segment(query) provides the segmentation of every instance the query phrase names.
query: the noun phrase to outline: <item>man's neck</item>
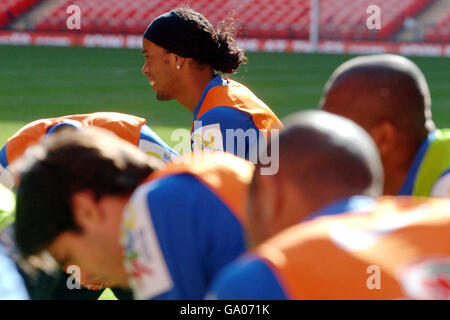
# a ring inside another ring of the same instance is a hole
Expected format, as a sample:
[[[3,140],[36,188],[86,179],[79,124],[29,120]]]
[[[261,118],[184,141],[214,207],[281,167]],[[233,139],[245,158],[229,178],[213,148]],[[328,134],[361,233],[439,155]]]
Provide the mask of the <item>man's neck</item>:
[[[417,149],[415,152],[411,152],[403,158],[401,162],[398,162],[394,165],[388,165],[384,164],[385,170],[385,179],[384,190],[383,195],[397,195],[406,181],[408,174],[417,152]]]
[[[195,73],[190,73],[189,77],[184,81],[185,85],[183,87],[182,91],[177,99],[179,103],[185,107],[192,112],[194,112],[195,108],[200,100],[205,89],[209,83],[214,77],[214,73],[197,72]]]

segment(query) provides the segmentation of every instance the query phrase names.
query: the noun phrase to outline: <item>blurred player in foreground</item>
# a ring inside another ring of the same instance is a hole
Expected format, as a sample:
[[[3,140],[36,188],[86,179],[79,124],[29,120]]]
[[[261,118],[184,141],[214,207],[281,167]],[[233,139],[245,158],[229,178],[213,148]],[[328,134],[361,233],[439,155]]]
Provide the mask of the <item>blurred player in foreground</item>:
[[[108,134],[91,128],[81,131],[71,130],[50,135],[41,145],[33,147],[17,165],[20,173],[20,183],[17,194],[16,220],[15,224],[17,245],[25,257],[47,250],[64,266],[75,265],[80,267],[81,273],[95,276],[119,286],[132,288],[136,299],[202,299],[212,278],[223,266],[233,260],[246,249],[242,223],[245,199],[253,171],[253,164],[229,154],[214,154],[191,164],[175,163],[151,175],[159,167],[135,147]]]
[[[19,273],[16,265],[7,252],[0,241],[0,300],[21,300],[28,299],[29,297],[24,281]],[[10,212],[14,209],[14,195],[8,190],[0,184],[0,230],[4,224],[5,225],[10,224],[9,220],[11,216]]]
[[[338,67],[326,84],[324,95],[320,104],[322,109],[351,119],[363,127],[372,136],[378,147],[384,167],[385,176],[384,195],[406,195],[450,197],[450,129],[437,130],[432,120],[430,92],[425,77],[419,68],[410,60],[401,56],[388,54],[370,56],[358,57],[350,60]]]
[[[358,195],[374,197],[380,194],[382,189],[382,174],[381,163],[376,147],[364,130],[349,120],[319,111],[312,111],[293,115],[286,122],[286,128],[280,135],[280,172],[275,176],[258,176],[256,169],[250,192],[249,226],[252,243],[258,246],[252,251],[226,267],[215,280],[208,297],[222,299],[391,299],[407,297],[412,298],[449,298],[448,283],[450,257],[450,245],[447,240],[450,223],[450,202],[446,200],[427,200],[404,197],[400,198],[387,197],[376,200]]]
[[[43,136],[50,134],[56,131],[60,128],[70,126],[78,129],[88,126],[94,126],[103,128],[109,130],[114,133],[119,137],[129,142],[138,146],[143,152],[164,162],[167,162],[177,155],[172,149],[145,124],[146,120],[136,116],[112,112],[99,112],[96,113],[72,115],[46,119],[41,119],[30,123],[22,128],[8,140],[6,144],[0,151],[0,183],[13,190],[15,184],[14,179],[8,168],[11,163],[22,155],[28,147],[40,141]]]
[[[13,228],[10,226],[14,221],[15,194],[0,184],[0,251],[1,259],[0,274],[5,277],[0,280],[0,300],[5,299],[37,299],[60,298],[56,293],[56,287],[60,281],[64,279],[64,273],[61,269],[61,271],[51,275],[42,270],[37,270],[30,264],[21,257],[14,242]],[[83,290],[83,298],[86,298],[86,291],[91,297],[93,292],[89,290]],[[95,299],[101,294],[96,292]],[[82,298],[78,293],[76,298]],[[23,292],[27,293],[24,296]]]
[[[260,100],[246,86],[215,73],[232,74],[245,60],[244,51],[237,47],[231,24],[226,22],[217,31],[205,17],[189,8],[177,8],[156,18],[148,27],[143,36],[143,53],[145,57],[145,63],[142,70],[156,94],[158,100],[176,100],[193,113],[194,122],[191,131],[191,145],[194,150],[204,149],[226,151],[247,159],[250,151],[260,139],[260,130],[281,129],[282,125],[280,121],[267,105]]]
[[[167,162],[178,155],[159,137],[145,124],[146,120],[140,117],[114,112],[98,112],[87,114],[80,114],[37,120],[30,123],[22,128],[10,138],[0,152],[0,183],[12,190],[16,188],[14,178],[9,169],[11,164],[22,155],[29,147],[38,142],[45,136],[56,132],[62,128],[69,127],[81,129],[91,125],[109,130],[121,138],[137,146],[150,157]],[[30,279],[26,273],[24,273],[28,289],[32,298],[44,298],[49,297],[61,299],[96,299],[102,291],[94,290],[90,292],[86,290],[67,290],[66,280],[67,276],[60,275],[61,280],[58,286],[54,287],[55,279],[46,277],[43,273],[41,280]],[[13,211],[4,212],[0,220],[0,231],[14,220]],[[96,281],[84,284],[92,289],[102,289],[103,284]],[[116,294],[126,298],[130,296],[115,289]]]
[[[16,265],[4,251],[3,247],[0,243],[0,300],[25,300],[29,299],[28,293],[23,279],[19,273]]]

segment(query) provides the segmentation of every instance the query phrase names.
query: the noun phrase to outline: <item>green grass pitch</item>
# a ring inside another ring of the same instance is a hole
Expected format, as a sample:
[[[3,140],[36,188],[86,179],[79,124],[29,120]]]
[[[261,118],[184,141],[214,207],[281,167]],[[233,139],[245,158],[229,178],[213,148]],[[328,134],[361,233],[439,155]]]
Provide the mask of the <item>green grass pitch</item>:
[[[180,106],[177,101],[163,102],[157,101],[146,78],[140,73],[144,59],[139,49],[116,49],[69,47],[0,46],[0,144],[4,144],[9,136],[26,123],[36,119],[78,113],[101,111],[111,111],[124,112],[145,117],[152,128],[170,145],[177,144],[169,138],[174,128],[184,128],[189,129],[192,123],[192,115],[188,110]],[[282,53],[248,53],[248,63],[242,66],[232,78],[245,84],[274,110],[280,118],[297,110],[316,108],[324,85],[332,71],[341,63],[352,56],[346,55],[306,54]],[[448,73],[449,58],[423,58],[415,57],[411,59],[423,70],[430,86],[433,103],[433,117],[438,127],[450,127],[450,83]]]
[[[149,125],[170,145],[177,144],[169,138],[174,128],[190,128],[192,121],[191,113],[179,105],[176,101],[164,102],[157,101],[146,79],[140,72],[144,60],[140,50],[123,49],[39,47],[19,46],[0,46],[0,148],[12,134],[25,124],[36,119],[78,113],[101,111],[114,111],[134,114],[146,118]],[[324,84],[333,70],[341,63],[352,56],[344,55],[269,53],[248,53],[248,63],[242,66],[232,78],[245,84],[274,110],[280,118],[292,112],[305,109],[317,108]],[[430,85],[433,103],[433,117],[438,127],[450,127],[450,83],[448,73],[448,58],[411,58],[423,71]],[[103,293],[102,299],[114,299],[109,290]]]

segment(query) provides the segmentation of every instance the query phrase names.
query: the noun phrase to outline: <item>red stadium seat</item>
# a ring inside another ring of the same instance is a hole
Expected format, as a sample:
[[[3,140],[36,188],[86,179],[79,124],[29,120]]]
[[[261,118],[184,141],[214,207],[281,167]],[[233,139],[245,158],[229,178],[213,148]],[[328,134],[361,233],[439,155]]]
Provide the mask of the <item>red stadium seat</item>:
[[[438,19],[434,26],[432,26],[426,31],[425,36],[425,40],[435,42],[446,42],[446,43],[450,42],[450,11],[447,11],[442,14]]]
[[[2,0],[0,4],[0,28],[6,25],[32,7],[36,4],[42,0]]]

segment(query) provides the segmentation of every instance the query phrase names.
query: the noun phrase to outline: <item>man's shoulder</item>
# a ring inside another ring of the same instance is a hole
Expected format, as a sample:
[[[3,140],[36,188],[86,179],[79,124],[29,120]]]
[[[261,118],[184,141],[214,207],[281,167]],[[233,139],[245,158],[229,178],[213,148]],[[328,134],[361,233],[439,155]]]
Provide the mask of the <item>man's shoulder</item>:
[[[261,258],[251,253],[247,253],[231,263],[222,270],[214,280],[206,299],[235,300],[250,300],[271,299],[269,300],[287,299],[286,295],[275,273],[267,263]]]
[[[434,138],[427,150],[418,172],[414,189],[413,194],[416,195],[428,196],[449,197],[450,195],[450,129],[439,129],[434,132]]]

